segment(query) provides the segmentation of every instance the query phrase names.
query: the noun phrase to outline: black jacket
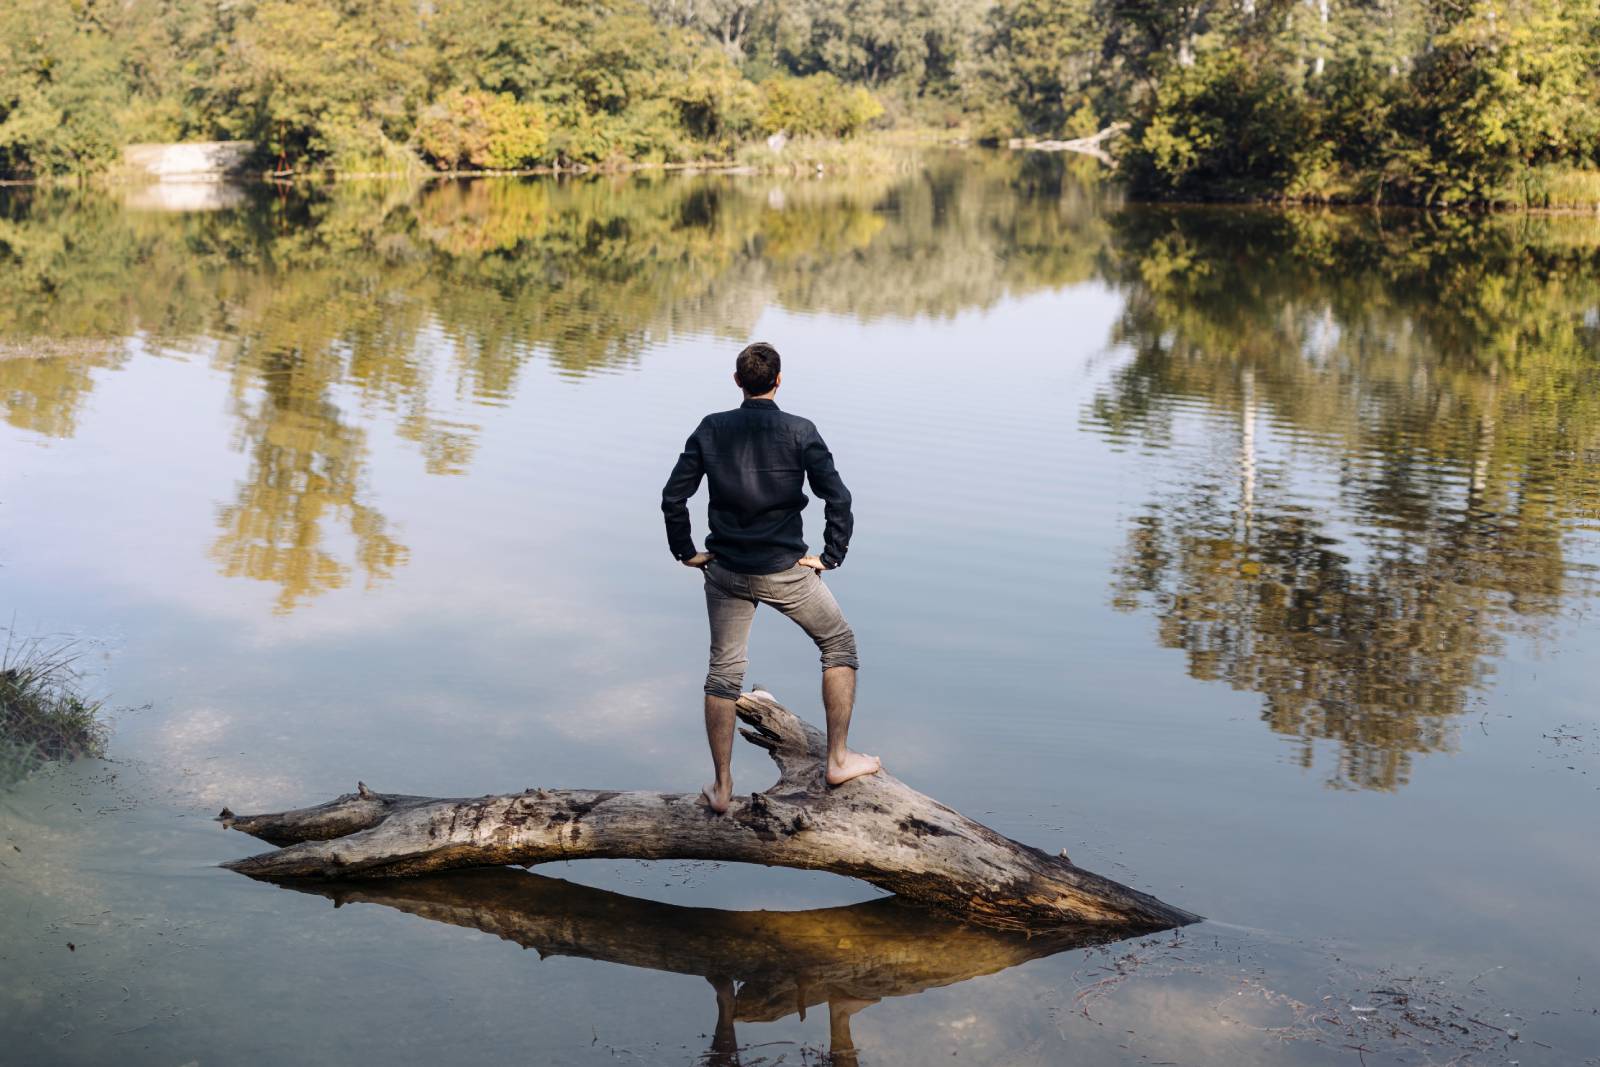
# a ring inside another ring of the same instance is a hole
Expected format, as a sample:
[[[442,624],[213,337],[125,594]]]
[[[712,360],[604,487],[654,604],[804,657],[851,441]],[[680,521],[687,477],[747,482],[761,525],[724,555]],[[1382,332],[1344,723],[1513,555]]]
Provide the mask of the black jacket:
[[[674,557],[682,561],[696,555],[687,503],[704,477],[710,482],[709,531],[705,547],[724,567],[740,573],[769,574],[789,569],[806,553],[801,513],[808,501],[802,482],[808,478],[812,492],[825,502],[824,550],[820,558],[827,568],[839,567],[845,557],[853,526],[850,494],[837,472],[831,454],[811,421],[781,411],[771,399],[746,399],[739,408],[706,416],[689,438],[663,490],[662,503],[669,544]]]

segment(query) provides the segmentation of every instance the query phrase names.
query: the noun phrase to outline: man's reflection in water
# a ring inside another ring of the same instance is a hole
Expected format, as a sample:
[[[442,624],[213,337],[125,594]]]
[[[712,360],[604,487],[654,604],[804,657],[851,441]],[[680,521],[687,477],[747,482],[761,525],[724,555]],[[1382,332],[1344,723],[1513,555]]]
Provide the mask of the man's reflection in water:
[[[793,1010],[754,1019],[740,1011],[738,987],[734,978],[726,976],[706,976],[716,995],[717,1017],[710,1049],[701,1062],[712,1067],[739,1067],[741,1047],[737,1038],[735,1024],[740,1021],[771,1022],[792,1013],[805,1017],[806,1005],[800,1002]],[[830,988],[825,993],[829,1016],[829,1063],[846,1067],[856,1067],[858,1058],[850,1028],[850,1018],[861,1010],[879,1001],[881,997],[855,997]],[[920,988],[905,992],[920,992]]]
[[[350,903],[376,903],[431,920],[487,932],[547,955],[562,955],[706,977],[714,992],[717,1015],[706,1063],[727,1067],[741,1063],[736,1023],[775,1021],[825,1003],[829,1011],[830,1054],[835,1064],[857,1063],[849,1022],[856,1013],[885,998],[911,995],[985,975],[1058,952],[1119,940],[1130,933],[1098,927],[1065,927],[1026,935],[965,926],[889,897],[849,906],[794,912],[738,911],[685,907],[644,900],[505,867],[391,881],[283,884],[285,888],[327,896],[338,906]]]

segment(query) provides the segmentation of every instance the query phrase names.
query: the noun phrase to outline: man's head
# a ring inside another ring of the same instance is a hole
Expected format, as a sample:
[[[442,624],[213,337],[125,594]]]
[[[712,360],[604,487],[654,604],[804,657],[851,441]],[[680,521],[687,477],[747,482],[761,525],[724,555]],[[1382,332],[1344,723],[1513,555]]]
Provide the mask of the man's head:
[[[747,397],[761,396],[772,392],[781,383],[781,360],[778,352],[771,344],[764,342],[755,342],[744,348],[736,359],[735,380]]]

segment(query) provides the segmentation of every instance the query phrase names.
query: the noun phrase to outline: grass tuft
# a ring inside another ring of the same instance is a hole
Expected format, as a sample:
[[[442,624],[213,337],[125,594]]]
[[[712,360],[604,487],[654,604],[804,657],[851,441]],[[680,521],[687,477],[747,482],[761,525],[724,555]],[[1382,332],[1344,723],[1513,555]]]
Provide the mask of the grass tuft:
[[[1556,210],[1600,209],[1600,171],[1565,167],[1551,167],[1536,172],[1530,181],[1526,198],[1530,206]]]
[[[82,673],[76,666],[80,652],[75,644],[47,645],[35,639],[14,645],[9,639],[0,658],[0,788],[10,787],[47,762],[102,755],[107,729],[100,717],[103,702],[86,698],[81,691]]]

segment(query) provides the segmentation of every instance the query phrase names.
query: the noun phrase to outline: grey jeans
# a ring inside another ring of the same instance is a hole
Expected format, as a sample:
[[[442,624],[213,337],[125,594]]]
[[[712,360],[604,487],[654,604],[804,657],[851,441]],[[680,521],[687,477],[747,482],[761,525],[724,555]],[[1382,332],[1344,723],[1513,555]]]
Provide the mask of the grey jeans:
[[[704,568],[705,592],[710,628],[710,663],[704,689],[707,695],[738,698],[747,665],[748,636],[757,605],[765,602],[799,624],[819,647],[822,667],[859,667],[855,638],[834,597],[815,569],[797,565],[787,570],[768,575],[749,575],[733,572],[713,561]]]

